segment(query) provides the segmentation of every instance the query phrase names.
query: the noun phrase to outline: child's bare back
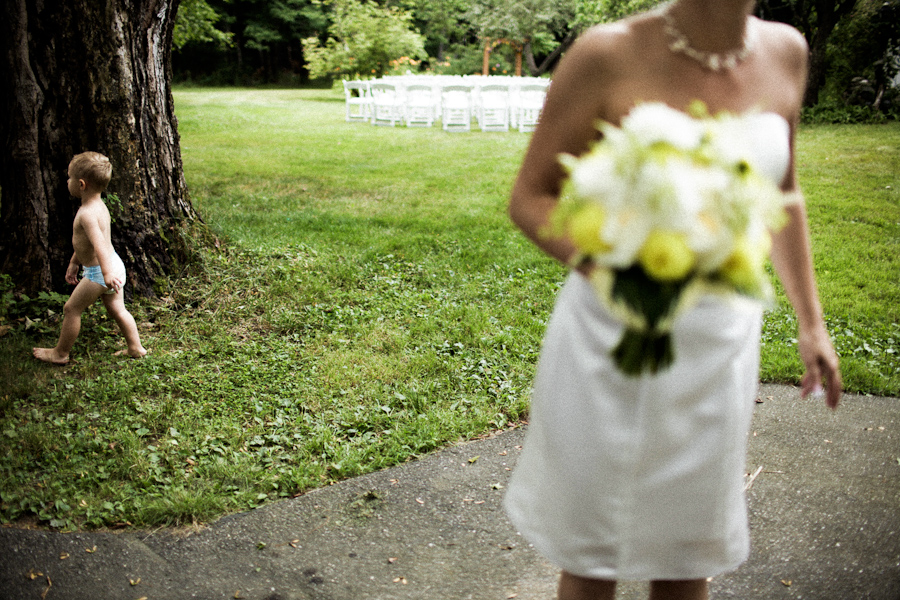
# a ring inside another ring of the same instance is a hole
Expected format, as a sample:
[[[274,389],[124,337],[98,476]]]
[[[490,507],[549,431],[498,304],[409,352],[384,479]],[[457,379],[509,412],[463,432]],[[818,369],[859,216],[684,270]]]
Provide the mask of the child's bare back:
[[[72,347],[80,331],[81,313],[101,297],[107,311],[117,322],[127,343],[127,349],[116,353],[138,358],[148,354],[141,344],[135,321],[125,307],[122,289],[127,279],[124,264],[111,244],[111,218],[101,196],[111,176],[111,165],[106,157],[97,153],[89,152],[77,155],[69,165],[68,191],[82,202],[73,224],[73,254],[66,272],[66,281],[76,287],[64,307],[64,318],[58,344],[53,348],[33,348],[33,355],[39,360],[60,365],[67,364]],[[79,267],[84,267],[83,278],[78,280]]]

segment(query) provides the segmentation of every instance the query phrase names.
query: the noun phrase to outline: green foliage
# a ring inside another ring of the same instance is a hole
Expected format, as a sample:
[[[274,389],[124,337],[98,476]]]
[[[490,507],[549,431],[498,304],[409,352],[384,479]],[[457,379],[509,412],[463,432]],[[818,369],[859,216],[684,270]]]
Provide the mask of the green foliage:
[[[357,76],[381,76],[388,72],[393,61],[402,57],[425,59],[424,38],[412,29],[412,15],[408,12],[395,7],[382,7],[370,1],[342,0],[327,0],[331,10],[332,22],[328,30],[328,38],[323,45],[318,38],[312,37],[303,40],[303,49],[311,76],[315,78],[328,76],[335,77],[342,75]]]
[[[31,517],[50,527],[154,526],[209,521],[225,513],[246,510],[348,477],[395,465],[436,448],[514,425],[524,418],[541,339],[565,270],[543,255],[512,227],[505,212],[508,194],[529,138],[525,135],[484,133],[448,135],[439,129],[380,128],[344,122],[341,92],[329,90],[175,90],[186,177],[194,203],[219,237],[183,275],[161,282],[158,301],[128,304],[151,354],[141,361],[112,356],[124,343],[100,304],[86,311],[69,367],[50,367],[31,358],[31,346],[55,341],[59,326],[26,330],[23,315],[52,321],[46,310],[60,311],[62,297],[17,314],[0,348],[0,521]],[[900,320],[898,187],[900,123],[875,126],[814,126],[800,129],[798,164],[807,198],[822,300],[850,390],[900,396],[897,324]],[[765,321],[762,374],[765,380],[797,383],[796,323],[782,296]],[[12,285],[0,277],[0,300]]]
[[[505,39],[523,44],[534,39],[543,39],[544,46],[548,45],[553,33],[565,31],[575,14],[576,4],[574,0],[477,0],[471,3],[466,14],[466,20],[472,23],[480,38]]]
[[[425,37],[425,49],[428,55],[433,57],[438,61],[444,61],[446,50],[462,41],[467,40],[470,27],[461,17],[466,11],[468,7],[468,0],[415,0],[413,11],[416,29]]]
[[[223,48],[231,45],[233,33],[223,32],[215,26],[221,20],[221,16],[204,0],[181,0],[175,22],[173,34],[173,45],[175,49],[179,50],[189,43],[213,43]]]
[[[8,327],[16,323],[20,324],[24,329],[44,333],[55,330],[58,320],[62,313],[62,308],[68,297],[59,293],[41,291],[34,299],[25,294],[15,294],[14,289],[14,283],[9,275],[0,273],[0,326]]]
[[[891,119],[896,120],[900,115],[899,109],[896,115],[893,111],[884,112],[868,106],[849,104],[843,101],[829,100],[824,100],[812,107],[802,109],[801,115],[803,124],[876,124],[885,123]]]
[[[828,50],[829,72],[828,88],[831,96],[852,105],[871,105],[877,100],[879,93],[884,94],[900,68],[900,0],[859,0],[854,10],[835,31],[830,41]],[[854,88],[854,79],[865,79],[870,85],[871,93],[860,95]]]
[[[638,12],[646,11],[661,3],[664,0],[578,0],[576,14],[572,24],[578,29],[585,29],[593,25],[612,22]]]

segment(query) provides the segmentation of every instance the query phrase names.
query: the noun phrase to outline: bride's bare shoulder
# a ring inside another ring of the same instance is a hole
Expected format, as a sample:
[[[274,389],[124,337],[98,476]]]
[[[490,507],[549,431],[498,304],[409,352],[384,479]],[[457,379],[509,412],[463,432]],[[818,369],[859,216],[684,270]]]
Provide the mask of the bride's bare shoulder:
[[[641,52],[641,48],[645,49],[648,42],[658,37],[659,25],[657,16],[652,12],[638,14],[615,22],[597,25],[592,27],[582,34],[570,52],[576,58],[589,61],[595,64],[608,68],[630,64]]]
[[[805,38],[798,30],[791,26],[783,23],[754,19],[758,34],[757,42],[761,48],[765,48],[772,57],[786,66],[801,70],[805,69],[808,56],[809,48]]]

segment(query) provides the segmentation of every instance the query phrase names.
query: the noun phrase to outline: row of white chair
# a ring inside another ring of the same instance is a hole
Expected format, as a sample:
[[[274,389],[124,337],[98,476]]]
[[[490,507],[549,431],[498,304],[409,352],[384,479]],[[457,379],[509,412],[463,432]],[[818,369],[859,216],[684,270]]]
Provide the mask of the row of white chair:
[[[545,80],[510,78],[441,78],[424,76],[364,81],[344,81],[347,121],[370,122],[375,125],[395,126],[400,123],[410,127],[431,127],[439,119],[445,131],[471,131],[473,119],[482,131],[508,131],[511,127],[523,131],[531,131],[536,127],[549,81]]]

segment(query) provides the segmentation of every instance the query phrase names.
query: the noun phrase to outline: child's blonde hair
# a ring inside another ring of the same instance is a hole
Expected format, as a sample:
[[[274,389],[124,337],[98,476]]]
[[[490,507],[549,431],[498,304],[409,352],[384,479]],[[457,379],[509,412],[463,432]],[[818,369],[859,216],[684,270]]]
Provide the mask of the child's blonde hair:
[[[96,152],[84,152],[75,156],[71,161],[69,167],[71,172],[71,176],[77,179],[82,179],[90,186],[98,191],[104,191],[109,183],[112,173],[112,168],[110,160],[105,156]]]

